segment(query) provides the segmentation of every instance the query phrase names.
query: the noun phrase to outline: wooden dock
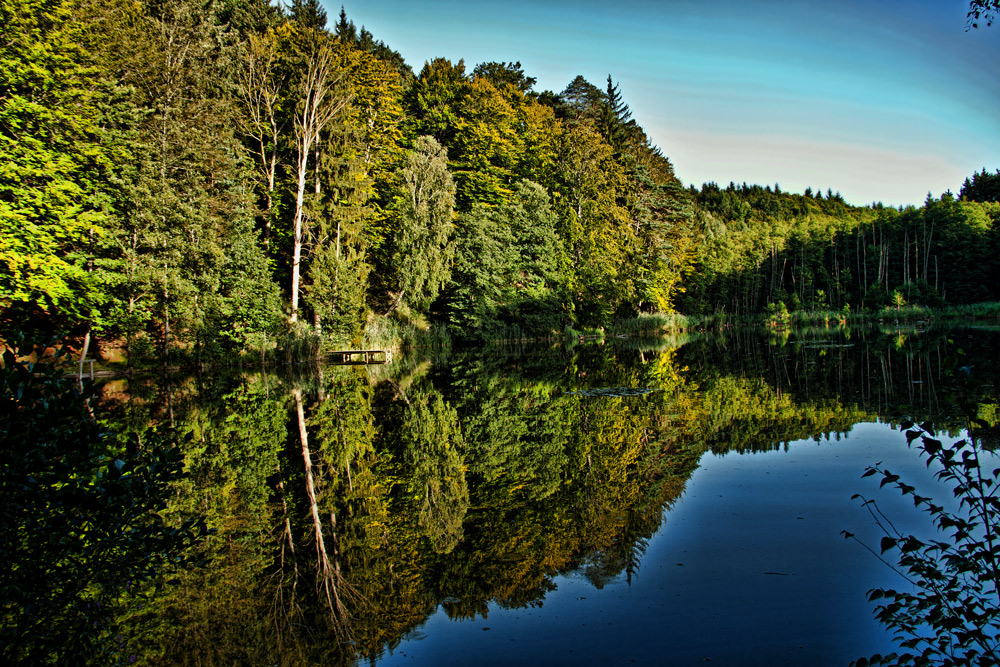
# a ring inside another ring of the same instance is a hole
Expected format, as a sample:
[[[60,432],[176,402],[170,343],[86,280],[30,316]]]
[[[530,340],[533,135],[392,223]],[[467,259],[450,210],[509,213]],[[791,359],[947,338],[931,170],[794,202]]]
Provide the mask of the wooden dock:
[[[353,365],[382,364],[387,364],[391,362],[392,358],[391,350],[344,350],[329,352],[329,361],[334,364]]]

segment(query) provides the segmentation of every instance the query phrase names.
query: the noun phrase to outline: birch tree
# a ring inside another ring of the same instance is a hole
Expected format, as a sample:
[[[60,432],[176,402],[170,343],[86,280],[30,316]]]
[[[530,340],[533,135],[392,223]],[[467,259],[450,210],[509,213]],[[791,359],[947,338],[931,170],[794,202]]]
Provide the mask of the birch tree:
[[[291,305],[290,322],[295,323],[298,317],[301,267],[304,233],[306,182],[313,170],[310,164],[310,159],[320,140],[322,131],[350,101],[350,95],[339,85],[343,77],[338,67],[334,46],[327,34],[308,29],[300,29],[304,44],[304,70],[298,84],[296,108],[293,133],[296,157],[294,172],[296,183],[295,209],[293,223],[293,241],[291,279]]]
[[[240,118],[241,131],[249,140],[249,151],[254,159],[259,181],[264,191],[263,230],[263,240],[265,248],[269,248],[275,210],[275,191],[283,136],[287,131],[287,116],[281,113],[281,107],[287,93],[288,71],[281,65],[279,43],[273,30],[261,35],[250,35],[245,48],[245,60],[239,76],[240,94],[246,115]]]

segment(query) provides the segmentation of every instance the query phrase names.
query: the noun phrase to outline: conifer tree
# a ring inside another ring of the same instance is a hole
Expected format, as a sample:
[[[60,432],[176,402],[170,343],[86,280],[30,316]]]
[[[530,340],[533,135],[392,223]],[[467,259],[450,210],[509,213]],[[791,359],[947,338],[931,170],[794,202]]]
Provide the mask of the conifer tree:
[[[325,10],[318,0],[292,0],[291,9],[291,19],[300,26],[311,30],[320,31],[325,29],[327,21],[327,14]]]
[[[589,120],[593,122],[597,122],[600,109],[604,99],[604,95],[601,90],[586,80],[581,74],[574,78],[560,94],[559,98],[569,111],[570,115],[569,121]]]
[[[991,175],[984,167],[980,172],[972,174],[971,178],[966,178],[959,192],[959,199],[982,202],[1000,202],[1000,169]]]
[[[600,109],[598,127],[607,142],[617,151],[621,151],[624,147],[625,142],[633,136],[635,128],[634,123],[631,119],[632,113],[622,98],[619,85],[614,83],[609,73],[607,80],[607,86],[603,103]]]
[[[241,180],[247,166],[234,119],[240,115],[231,92],[235,86],[234,40],[216,7],[208,13],[191,0],[171,0],[150,6],[148,14],[134,16],[118,34],[132,52],[106,54],[120,79],[133,87],[134,120],[121,122],[118,130],[130,143],[133,163],[121,188],[121,203],[116,213],[112,246],[120,251],[121,277],[115,284],[118,322],[130,339],[144,328],[158,335],[164,360],[176,338],[187,338],[198,355],[228,337],[238,344],[247,342],[245,334],[268,321],[266,313],[276,307],[276,292],[270,279],[251,287],[242,277],[260,278],[268,274],[252,221],[253,207]],[[233,274],[233,261],[239,258],[239,274]]]

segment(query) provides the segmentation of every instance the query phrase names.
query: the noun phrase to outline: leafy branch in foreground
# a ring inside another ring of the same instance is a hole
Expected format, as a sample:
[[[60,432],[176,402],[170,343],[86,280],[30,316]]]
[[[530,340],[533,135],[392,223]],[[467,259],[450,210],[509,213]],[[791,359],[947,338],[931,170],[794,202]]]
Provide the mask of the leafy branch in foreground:
[[[878,587],[868,592],[869,601],[877,602],[875,618],[896,633],[895,639],[905,651],[856,660],[855,665],[1000,665],[1000,534],[1000,498],[1000,468],[985,469],[996,456],[972,436],[948,446],[935,438],[930,424],[902,423],[909,446],[917,440],[927,466],[937,465],[936,479],[950,485],[959,507],[954,513],[917,492],[915,488],[879,464],[868,467],[862,477],[881,476],[880,488],[892,484],[903,496],[911,496],[916,507],[929,516],[939,535],[947,535],[947,540],[925,540],[900,532],[878,507],[876,501],[858,495],[884,534],[877,557],[898,572],[911,586],[908,592]],[[895,555],[895,566],[886,559],[889,553]],[[845,538],[858,540],[853,534],[843,531]],[[975,424],[989,426],[981,419]]]
[[[116,622],[117,612],[161,580],[165,570],[190,563],[190,547],[206,533],[203,521],[191,519],[178,526],[167,525],[159,515],[166,507],[170,484],[182,474],[182,456],[171,439],[155,432],[122,438],[100,427],[88,402],[93,390],[89,384],[79,393],[75,378],[65,377],[63,363],[23,363],[9,348],[3,352],[0,383],[0,564],[0,662],[9,665],[84,664],[110,665],[128,662],[124,630]]]

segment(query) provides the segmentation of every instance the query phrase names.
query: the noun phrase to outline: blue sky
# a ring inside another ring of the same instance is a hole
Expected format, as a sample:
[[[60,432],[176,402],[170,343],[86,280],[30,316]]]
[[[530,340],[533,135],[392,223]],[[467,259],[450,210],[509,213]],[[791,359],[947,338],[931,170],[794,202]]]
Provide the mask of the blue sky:
[[[743,0],[582,0],[478,2],[474,0],[344,0],[347,16],[401,53],[416,73],[430,58],[464,59],[469,69],[483,61],[520,61],[526,73],[539,79],[535,89],[560,91],[579,73],[602,89],[611,73],[638,122],[671,159],[684,184],[743,182],[780,185],[785,190],[801,192],[807,187],[838,190],[852,203],[921,204],[928,192],[958,191],[964,178],[983,168],[1000,169],[1000,25],[965,31],[966,1],[957,0],[847,0],[843,1]],[[341,5],[323,0],[333,24]]]

